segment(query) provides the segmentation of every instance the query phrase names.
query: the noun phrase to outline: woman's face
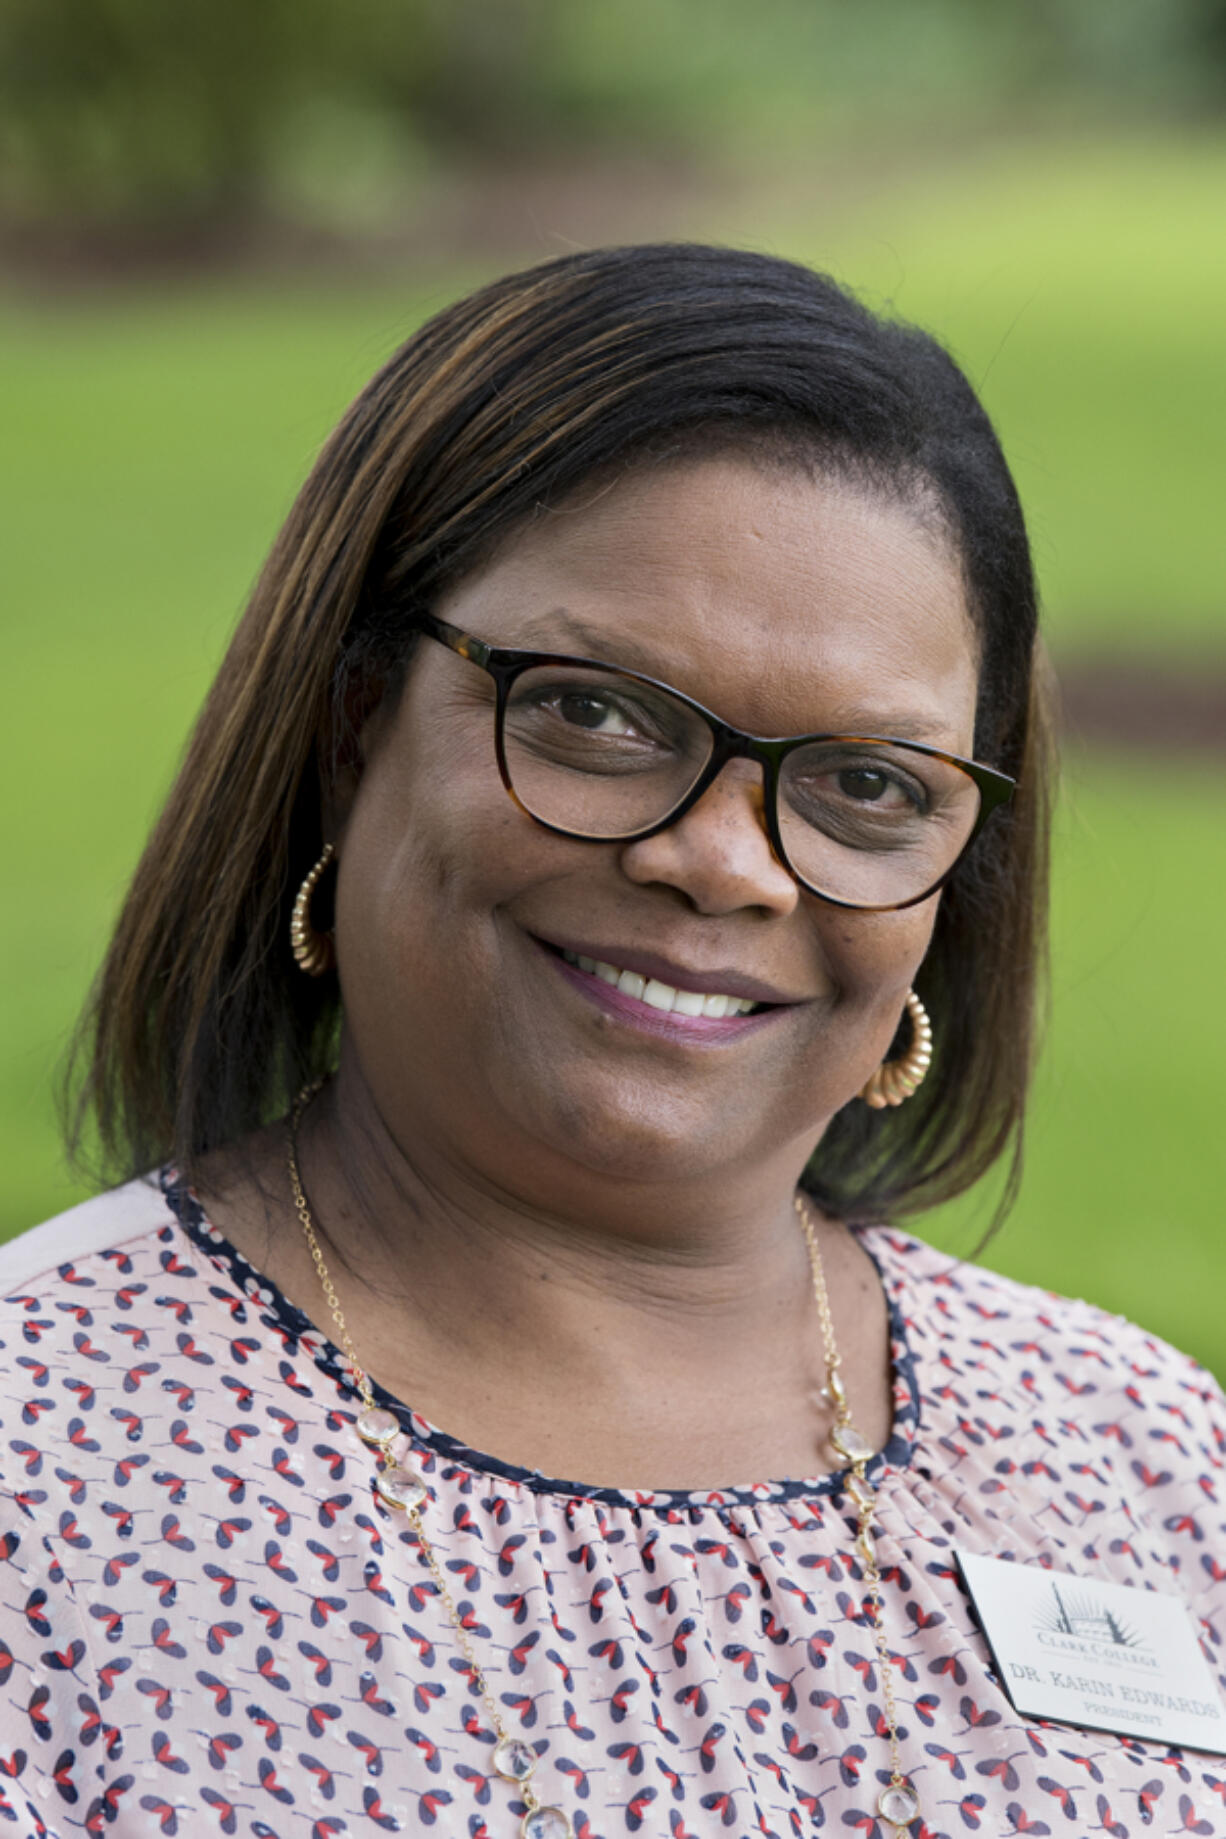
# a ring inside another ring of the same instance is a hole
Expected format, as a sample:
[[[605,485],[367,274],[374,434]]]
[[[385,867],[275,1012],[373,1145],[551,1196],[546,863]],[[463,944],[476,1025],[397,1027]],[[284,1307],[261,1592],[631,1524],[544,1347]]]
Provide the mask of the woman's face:
[[[887,1052],[905,996],[929,944],[938,897],[894,913],[842,911],[801,890],[773,854],[762,824],[760,768],[734,760],[682,821],[645,841],[595,844],[546,832],[509,800],[494,762],[493,681],[469,660],[423,639],[398,704],[370,724],[363,774],[338,806],[338,950],[346,1021],[341,1073],[354,1070],[402,1150],[424,1141],[490,1180],[527,1189],[548,1165],[670,1183],[802,1156]],[[973,747],[978,655],[956,559],[910,509],[804,473],[722,458],[634,472],[541,518],[447,596],[438,615],[490,643],[598,657],[669,682],[747,732],[898,734],[966,755]],[[560,955],[564,952],[690,992],[754,996],[771,1006],[747,1016],[693,1022],[642,1002]]]

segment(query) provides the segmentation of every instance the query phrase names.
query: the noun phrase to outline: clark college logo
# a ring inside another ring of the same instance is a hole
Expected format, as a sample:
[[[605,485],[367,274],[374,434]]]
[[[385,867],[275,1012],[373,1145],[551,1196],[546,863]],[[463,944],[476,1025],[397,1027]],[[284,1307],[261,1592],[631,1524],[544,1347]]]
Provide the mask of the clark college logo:
[[[1041,1633],[1050,1633],[1083,1640],[1106,1643],[1117,1648],[1140,1649],[1143,1645],[1139,1636],[1111,1609],[1103,1606],[1090,1588],[1064,1589],[1053,1583],[1049,1602],[1036,1610],[1033,1626]]]
[[[1062,1584],[1052,1583],[1050,1592],[1033,1611],[1032,1624],[1040,1645],[1053,1651],[1148,1669],[1159,1666],[1148,1645],[1123,1616],[1096,1593],[1092,1585],[1067,1580]]]

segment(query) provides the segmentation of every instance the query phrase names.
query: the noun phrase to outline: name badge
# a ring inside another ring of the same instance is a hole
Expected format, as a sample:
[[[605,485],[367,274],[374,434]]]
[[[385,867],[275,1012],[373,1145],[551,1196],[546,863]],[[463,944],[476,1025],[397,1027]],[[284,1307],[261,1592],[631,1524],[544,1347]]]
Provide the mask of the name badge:
[[[1019,1714],[1226,1755],[1226,1711],[1184,1602],[1168,1594],[958,1551],[955,1555],[1006,1692]]]

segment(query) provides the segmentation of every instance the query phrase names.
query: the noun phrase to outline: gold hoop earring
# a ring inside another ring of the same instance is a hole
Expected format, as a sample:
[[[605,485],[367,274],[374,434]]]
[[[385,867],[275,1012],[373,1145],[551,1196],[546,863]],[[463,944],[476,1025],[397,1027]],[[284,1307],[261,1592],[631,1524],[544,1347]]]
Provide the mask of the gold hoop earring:
[[[874,1109],[898,1106],[913,1094],[926,1076],[931,1062],[933,1037],[930,1019],[918,996],[911,989],[906,996],[906,1009],[911,1021],[912,1038],[906,1054],[895,1060],[886,1060],[876,1069],[859,1093],[860,1097]]]
[[[334,857],[334,846],[328,843],[314,866],[302,882],[293,905],[290,924],[290,938],[293,957],[302,971],[313,977],[321,976],[334,967],[336,958],[333,932],[318,932],[311,923],[310,906],[317,884]]]

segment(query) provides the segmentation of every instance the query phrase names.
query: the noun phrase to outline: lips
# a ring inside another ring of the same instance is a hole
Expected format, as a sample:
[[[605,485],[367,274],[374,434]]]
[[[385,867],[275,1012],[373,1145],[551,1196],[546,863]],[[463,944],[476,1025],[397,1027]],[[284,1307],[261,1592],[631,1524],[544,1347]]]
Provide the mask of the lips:
[[[787,1006],[809,1000],[808,996],[791,993],[733,967],[715,966],[704,968],[688,966],[636,947],[623,947],[596,941],[535,935],[538,944],[577,968],[581,967],[613,989],[624,975],[642,979],[642,991],[632,982],[624,991],[642,1001],[643,993],[653,983],[682,998],[723,996],[728,1002],[725,1015],[741,1014],[761,1006]],[[683,1002],[680,1008],[670,1001],[670,1012],[697,1014],[702,1012]]]
[[[753,1001],[717,991],[707,992],[678,987],[603,960],[598,960],[563,949],[560,953],[563,960],[598,978],[607,985],[660,1012],[721,1019],[731,1015],[748,1014],[758,1006]]]
[[[531,934],[537,946],[562,977],[597,1010],[636,1032],[697,1049],[730,1043],[776,1025],[808,998],[789,998],[773,987],[737,972],[684,970],[663,958],[643,952],[555,943]]]

